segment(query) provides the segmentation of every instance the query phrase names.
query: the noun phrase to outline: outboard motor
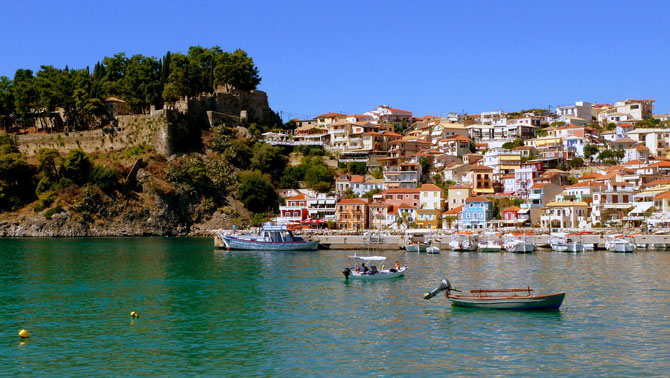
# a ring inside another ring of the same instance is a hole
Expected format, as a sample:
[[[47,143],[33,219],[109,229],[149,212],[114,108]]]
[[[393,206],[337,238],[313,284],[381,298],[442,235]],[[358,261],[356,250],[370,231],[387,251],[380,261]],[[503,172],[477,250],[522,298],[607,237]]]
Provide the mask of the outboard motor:
[[[348,279],[350,274],[351,274],[351,272],[350,268],[344,268],[342,272],[345,277],[345,279]]]
[[[376,266],[372,265],[370,268],[370,274],[373,275],[378,273],[378,270]]]
[[[430,292],[424,294],[424,299],[428,300],[430,299],[441,292],[446,290],[448,294],[452,289],[452,287],[450,283],[447,279],[443,279],[438,287],[434,289]]]

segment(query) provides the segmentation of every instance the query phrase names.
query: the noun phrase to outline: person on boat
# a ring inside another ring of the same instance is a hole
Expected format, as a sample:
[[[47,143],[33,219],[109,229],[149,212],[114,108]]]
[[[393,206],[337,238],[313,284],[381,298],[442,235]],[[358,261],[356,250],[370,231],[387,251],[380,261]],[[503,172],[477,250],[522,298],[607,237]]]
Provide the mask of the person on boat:
[[[361,273],[368,273],[370,271],[368,267],[366,266],[364,262],[362,263],[361,264],[361,270],[360,268]]]
[[[394,269],[399,270],[400,270],[401,267],[399,261],[396,261],[395,264]]]

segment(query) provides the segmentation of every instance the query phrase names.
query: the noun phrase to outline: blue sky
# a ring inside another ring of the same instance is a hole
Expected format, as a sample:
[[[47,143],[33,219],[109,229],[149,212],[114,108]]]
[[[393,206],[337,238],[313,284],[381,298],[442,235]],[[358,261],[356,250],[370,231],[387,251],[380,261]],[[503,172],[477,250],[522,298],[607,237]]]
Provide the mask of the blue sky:
[[[160,57],[167,51],[186,52],[190,45],[221,46],[224,50],[245,49],[254,59],[263,78],[260,88],[268,93],[271,107],[287,116],[305,118],[334,110],[351,114],[367,111],[381,104],[412,111],[416,115],[439,115],[454,111],[478,112],[498,109],[513,111],[523,108],[564,105],[580,100],[604,103],[626,98],[656,98],[656,113],[670,113],[668,28],[666,20],[670,10],[670,1],[444,1],[418,2],[396,1],[192,1],[36,2],[0,1],[4,50],[0,56],[0,75],[12,77],[17,68],[38,69],[41,64],[79,68],[94,65],[96,61],[120,51]]]

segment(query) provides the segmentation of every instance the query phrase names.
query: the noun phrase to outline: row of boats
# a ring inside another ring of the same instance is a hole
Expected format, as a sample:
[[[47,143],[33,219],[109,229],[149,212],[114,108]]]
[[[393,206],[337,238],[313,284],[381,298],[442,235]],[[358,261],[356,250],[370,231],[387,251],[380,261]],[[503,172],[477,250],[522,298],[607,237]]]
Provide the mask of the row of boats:
[[[275,225],[268,222],[256,233],[225,235],[221,233],[217,235],[227,249],[266,250],[280,251],[285,250],[318,250],[319,243],[296,236],[284,226]],[[471,232],[459,232],[454,235],[448,244],[451,251],[464,252],[499,252],[504,251],[518,253],[530,253],[536,251],[536,245],[531,234],[513,233],[502,236],[498,233],[485,233],[483,240],[479,240],[479,236]],[[594,244],[581,242],[581,234],[554,234],[548,243],[552,250],[560,252],[582,252],[596,249]],[[605,245],[606,249],[612,252],[634,252],[638,247],[630,236],[624,235],[613,235],[608,237]],[[410,239],[403,245],[408,252],[440,253],[440,249],[432,239],[425,241],[414,241]]]

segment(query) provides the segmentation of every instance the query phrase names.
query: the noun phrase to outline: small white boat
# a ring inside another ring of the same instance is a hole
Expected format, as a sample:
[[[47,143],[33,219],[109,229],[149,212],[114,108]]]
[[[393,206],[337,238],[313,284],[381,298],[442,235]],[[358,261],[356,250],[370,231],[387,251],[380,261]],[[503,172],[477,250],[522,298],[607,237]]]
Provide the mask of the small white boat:
[[[606,242],[606,248],[611,252],[615,252],[626,253],[635,252],[636,246],[634,242],[630,240],[631,238],[625,235],[613,235],[608,237],[608,239]]]
[[[454,251],[461,252],[470,252],[478,250],[478,243],[477,236],[471,232],[460,232],[453,235],[452,239],[449,243],[449,247]]]
[[[501,252],[502,248],[502,247],[499,241],[488,240],[486,241],[480,241],[479,244],[479,251],[482,252]]]
[[[430,246],[426,248],[426,253],[431,254],[438,254],[440,253],[440,249],[439,248],[435,246],[431,243],[431,245]]]
[[[525,238],[520,235],[506,235],[504,244],[503,242],[503,247],[507,252],[522,253],[529,253],[534,252],[536,247],[534,243],[530,238],[526,237]]]
[[[226,249],[231,250],[250,250],[273,251],[290,251],[317,250],[319,243],[315,241],[304,240],[303,238],[293,235],[292,231],[288,230],[286,226],[276,225],[270,222],[265,222],[259,234],[245,234],[237,233],[230,235],[219,233],[214,237],[218,237]]]
[[[563,252],[567,251],[568,247],[567,245],[567,241],[565,239],[557,237],[555,237],[550,240],[550,246],[552,250],[552,251]]]
[[[342,272],[346,279],[378,280],[387,279],[404,276],[405,272],[409,268],[405,265],[397,268],[384,269],[383,265],[381,265],[387,258],[383,256],[357,256],[356,254],[353,256],[348,256],[355,261],[354,266],[344,268]],[[376,266],[381,266],[381,270]]]
[[[452,291],[461,292],[451,287],[452,286],[447,279],[441,281],[439,286],[428,293],[424,294],[424,299],[428,300],[444,290],[446,298],[451,302],[452,306],[456,306],[483,309],[516,310],[557,310],[561,305],[565,296],[565,292],[543,295],[536,295],[532,294],[533,290],[529,288],[495,289],[482,289],[470,290],[468,294],[452,294]]]
[[[427,243],[419,242],[412,242],[404,244],[405,250],[409,252],[427,252],[427,249],[429,245]]]

